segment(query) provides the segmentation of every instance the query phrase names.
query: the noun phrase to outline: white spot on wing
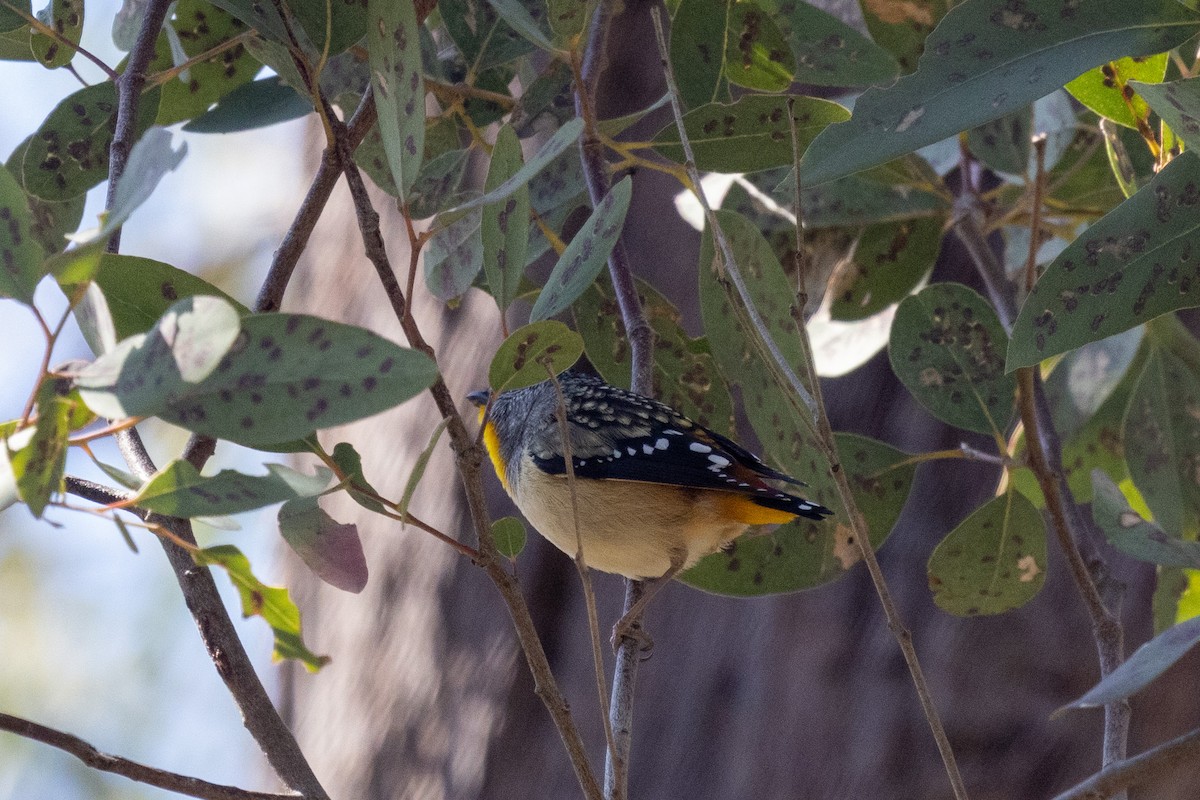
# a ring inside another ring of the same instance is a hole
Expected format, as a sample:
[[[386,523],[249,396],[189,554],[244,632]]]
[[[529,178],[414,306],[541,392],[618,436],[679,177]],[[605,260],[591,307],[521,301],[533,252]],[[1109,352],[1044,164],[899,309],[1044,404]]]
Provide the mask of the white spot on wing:
[[[693,441],[689,444],[689,448],[691,451],[703,454],[713,451],[711,447],[700,442]]]
[[[655,449],[664,450],[668,449],[669,445],[669,441],[665,438],[658,438],[654,445]]]

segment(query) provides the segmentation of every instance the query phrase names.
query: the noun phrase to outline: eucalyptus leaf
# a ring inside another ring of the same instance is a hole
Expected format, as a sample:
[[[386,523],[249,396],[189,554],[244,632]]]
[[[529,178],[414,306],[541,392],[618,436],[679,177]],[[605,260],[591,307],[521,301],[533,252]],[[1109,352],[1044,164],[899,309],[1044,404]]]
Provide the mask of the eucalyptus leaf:
[[[35,288],[44,275],[42,264],[44,252],[33,232],[33,216],[25,194],[18,182],[6,168],[0,167],[0,219],[6,224],[0,225],[0,297],[10,297],[32,306]]]
[[[493,357],[489,369],[489,385],[498,393],[522,388],[542,382],[573,366],[583,352],[583,342],[579,335],[560,322],[552,319],[531,323],[516,330],[503,342]]]
[[[423,156],[425,128],[424,87],[416,12],[412,3],[389,0],[368,0],[367,37],[371,68],[371,84],[375,95],[379,118],[379,128],[393,177],[402,197],[406,195],[416,179]]]
[[[483,265],[490,290],[503,314],[517,295],[526,260],[530,225],[530,195],[528,187],[521,187],[506,199],[483,207],[481,225]],[[519,170],[522,165],[520,142],[511,126],[503,126],[497,135],[485,184],[485,193],[495,189]]]
[[[1134,510],[1120,488],[1102,470],[1092,470],[1093,494],[1091,508],[1093,520],[1112,546],[1132,557],[1155,564],[1200,570],[1200,542],[1184,540],[1168,534],[1159,526],[1147,520]]]
[[[1136,92],[1170,127],[1172,131],[1192,149],[1200,149],[1200,78],[1191,78],[1165,83],[1148,83],[1131,81],[1130,85]]]
[[[305,497],[286,501],[277,513],[282,537],[312,571],[322,580],[339,589],[353,593],[360,593],[368,581],[368,568],[356,525],[337,522],[319,507],[317,497]]]
[[[268,475],[254,476],[228,469],[211,476],[203,476],[187,460],[175,460],[161,469],[143,485],[131,503],[135,505],[167,516],[187,518],[236,514],[295,499],[320,494],[329,484],[333,474],[325,467],[317,467],[315,475],[309,476],[281,464],[265,464]]]
[[[221,98],[216,105],[183,126],[183,130],[192,133],[229,133],[257,129],[303,117],[313,112],[311,99],[302,96],[276,76],[272,76],[240,85]]]
[[[527,537],[525,526],[521,520],[511,516],[507,516],[494,521],[491,526],[492,534],[498,552],[503,556],[510,559],[516,558],[524,548]]]

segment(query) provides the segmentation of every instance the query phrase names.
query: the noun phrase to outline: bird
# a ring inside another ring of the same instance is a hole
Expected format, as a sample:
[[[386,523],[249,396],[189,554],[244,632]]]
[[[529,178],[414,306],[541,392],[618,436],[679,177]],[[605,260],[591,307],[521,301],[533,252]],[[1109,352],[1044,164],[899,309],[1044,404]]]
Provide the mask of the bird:
[[[773,468],[735,442],[691,420],[666,404],[570,369],[551,380],[495,395],[486,390],[471,392],[466,398],[479,408],[483,443],[500,483],[530,524],[557,548],[573,558],[580,549],[587,567],[647,582],[645,592],[614,627],[613,644],[626,635],[658,589],[703,557],[728,546],[751,526],[787,523],[799,517],[820,521],[834,512],[780,486],[804,486],[803,482]],[[561,407],[565,411],[568,448],[563,446]],[[569,448],[573,486],[566,466]]]

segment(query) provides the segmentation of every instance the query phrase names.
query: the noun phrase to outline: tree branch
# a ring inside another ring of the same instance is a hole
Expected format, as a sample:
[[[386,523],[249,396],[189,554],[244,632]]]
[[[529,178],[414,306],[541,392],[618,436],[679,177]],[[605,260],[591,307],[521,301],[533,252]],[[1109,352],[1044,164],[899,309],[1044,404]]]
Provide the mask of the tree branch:
[[[218,784],[145,765],[125,758],[104,753],[77,736],[8,714],[0,713],[0,729],[57,748],[74,756],[88,766],[98,770],[122,776],[141,783],[203,800],[294,800],[300,795],[271,793],[251,791],[232,786]]]
[[[1057,796],[1054,800],[1105,800],[1149,778],[1162,776],[1165,771],[1181,764],[1191,762],[1200,757],[1200,728],[1162,744],[1134,757],[1109,764],[1105,769]]]

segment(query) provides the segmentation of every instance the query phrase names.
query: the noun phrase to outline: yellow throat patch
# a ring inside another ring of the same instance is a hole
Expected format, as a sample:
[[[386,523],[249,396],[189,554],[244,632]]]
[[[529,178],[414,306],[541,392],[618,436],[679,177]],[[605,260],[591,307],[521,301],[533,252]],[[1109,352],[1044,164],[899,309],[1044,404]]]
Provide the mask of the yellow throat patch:
[[[483,441],[496,474],[506,491],[511,492],[506,477],[506,466],[501,456],[499,438],[493,423],[489,418],[484,425]],[[480,409],[479,416],[482,423],[486,409]]]

